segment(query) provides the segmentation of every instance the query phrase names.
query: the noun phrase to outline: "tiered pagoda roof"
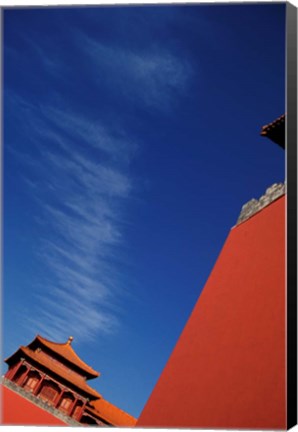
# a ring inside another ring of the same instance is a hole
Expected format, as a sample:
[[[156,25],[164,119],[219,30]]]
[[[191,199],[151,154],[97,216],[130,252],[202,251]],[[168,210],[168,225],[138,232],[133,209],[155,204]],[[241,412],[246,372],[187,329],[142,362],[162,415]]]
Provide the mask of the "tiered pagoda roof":
[[[32,343],[27,346],[30,347],[34,347],[37,341],[48,348],[54,353],[59,355],[61,357],[66,360],[74,366],[84,372],[85,376],[89,379],[98,377],[101,374],[88,365],[78,356],[74,350],[71,345],[72,339],[71,335],[66,343],[56,343],[48,340],[44,338],[39,335],[37,335],[35,339]]]
[[[83,361],[76,353],[71,345],[73,338],[71,337],[64,343],[58,343],[50,341],[38,334],[33,341],[27,346],[20,346],[18,350],[5,360],[11,370],[17,367],[20,362],[24,360],[42,373],[50,376],[54,381],[65,385],[87,400],[87,402],[84,406],[84,413],[82,418],[86,417],[96,419],[106,425],[133,427],[137,420],[133,417],[106,400],[94,389],[87,384],[86,380],[98,377],[100,374],[90,366]]]
[[[80,359],[71,346],[72,337],[70,337],[66,343],[58,343],[52,342],[38,335],[28,346],[20,346],[18,350],[15,353],[5,360],[6,363],[11,364],[15,358],[19,358],[24,354],[36,363],[40,365],[66,381],[87,394],[93,399],[96,398],[101,398],[100,394],[86,383],[86,378],[94,378],[99,376],[99,373],[92,368]],[[41,348],[46,347],[53,357],[48,356]],[[72,368],[64,367],[65,359],[67,364],[71,364]],[[59,357],[63,361],[59,362]],[[78,370],[81,373],[77,373]]]
[[[21,346],[20,349],[21,351],[37,363],[43,366],[73,385],[74,386],[91,396],[98,398],[102,397],[98,392],[87,384],[83,377],[78,376],[80,375],[70,373],[58,363],[54,363],[50,360],[43,356],[43,353],[39,352],[35,352],[31,350],[31,349],[27,347]]]

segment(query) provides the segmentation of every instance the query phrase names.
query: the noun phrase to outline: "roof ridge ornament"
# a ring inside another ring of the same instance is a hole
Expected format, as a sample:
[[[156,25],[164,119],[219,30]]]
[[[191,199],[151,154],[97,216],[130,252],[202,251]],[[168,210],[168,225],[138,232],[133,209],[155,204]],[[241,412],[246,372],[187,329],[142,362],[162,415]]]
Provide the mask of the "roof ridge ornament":
[[[74,338],[72,337],[74,336],[69,336],[68,341],[67,339],[67,344],[70,345],[71,345],[72,342]]]

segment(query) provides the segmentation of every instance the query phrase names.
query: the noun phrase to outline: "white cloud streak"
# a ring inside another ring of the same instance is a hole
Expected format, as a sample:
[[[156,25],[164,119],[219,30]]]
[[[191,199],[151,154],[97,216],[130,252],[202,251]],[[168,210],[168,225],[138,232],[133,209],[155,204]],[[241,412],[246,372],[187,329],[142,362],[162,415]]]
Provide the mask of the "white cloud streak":
[[[47,266],[48,272],[35,293],[37,312],[30,318],[26,315],[26,323],[34,333],[39,332],[55,341],[64,340],[71,334],[75,333],[78,342],[94,338],[100,333],[110,332],[117,329],[119,308],[117,300],[120,290],[116,261],[120,260],[118,250],[123,241],[124,209],[134,190],[134,185],[127,168],[137,149],[137,145],[122,128],[106,124],[102,119],[92,118],[80,112],[67,109],[60,97],[56,98],[56,103],[43,102],[35,103],[28,102],[12,92],[9,97],[13,106],[11,110],[23,132],[24,138],[23,151],[20,146],[11,147],[12,154],[27,166],[25,181],[40,210],[34,219],[40,221],[43,232],[39,244],[38,255],[43,264]],[[171,109],[177,94],[182,93],[189,82],[192,70],[188,62],[165,50],[156,49],[138,52],[100,42],[79,31],[74,31],[74,44],[84,60],[85,79],[90,79],[93,88],[102,86],[115,92],[128,103],[136,104],[141,107],[165,110]],[[49,48],[45,49],[35,41],[31,43],[27,38],[27,42],[50,77],[63,80],[63,64]],[[26,141],[36,150],[35,156],[26,152]]]
[[[117,251],[122,240],[123,209],[133,190],[132,181],[127,173],[127,155],[114,157],[120,145],[120,152],[125,148],[133,154],[130,146],[135,148],[135,144],[115,139],[106,126],[102,140],[102,127],[78,114],[62,114],[61,110],[47,106],[37,107],[23,103],[19,108],[26,106],[26,111],[21,114],[25,121],[27,115],[34,126],[31,131],[31,138],[38,144],[39,154],[18,158],[30,167],[29,172],[34,175],[37,181],[32,180],[27,172],[26,184],[30,187],[30,193],[35,195],[45,222],[45,230],[38,251],[39,258],[48,269],[49,275],[34,295],[38,304],[38,318],[31,318],[27,322],[32,332],[39,332],[55,340],[65,340],[68,334],[75,333],[78,341],[94,339],[99,332],[108,333],[115,330],[118,324],[116,295],[119,291],[119,282],[115,276],[116,272],[114,260],[119,258]],[[76,127],[75,133],[84,139],[84,147],[74,146],[69,138],[73,133],[74,123]],[[94,143],[103,143],[97,149]],[[41,138],[46,137],[47,143]]]
[[[179,58],[172,53],[162,48],[155,48],[145,51],[134,51],[116,46],[105,44],[92,38],[81,32],[76,32],[76,38],[79,46],[91,63],[91,69],[96,71],[95,79],[99,84],[103,82],[121,93],[126,99],[138,104],[138,106],[147,106],[163,111],[172,109],[172,104],[176,102],[177,97],[177,93],[182,95],[188,84],[193,73],[191,65],[186,59]]]
[[[90,146],[102,151],[114,159],[118,160],[119,158],[123,159],[131,157],[136,149],[136,145],[125,136],[124,137],[114,132],[112,133],[99,119],[93,120],[87,119],[81,114],[75,114],[56,108],[47,106],[45,107],[41,107],[41,113],[46,121],[46,123],[51,125],[61,131],[64,131],[66,135],[69,139],[74,138],[79,142],[80,142],[82,147],[87,143]],[[63,146],[63,142],[58,139]],[[52,133],[50,130],[48,133]]]

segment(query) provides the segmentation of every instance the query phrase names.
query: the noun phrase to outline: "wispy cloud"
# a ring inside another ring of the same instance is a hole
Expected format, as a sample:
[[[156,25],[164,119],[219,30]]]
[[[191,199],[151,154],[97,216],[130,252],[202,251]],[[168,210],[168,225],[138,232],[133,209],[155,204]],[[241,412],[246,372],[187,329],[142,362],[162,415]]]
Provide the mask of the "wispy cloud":
[[[34,216],[40,225],[41,237],[38,242],[37,256],[47,270],[35,291],[36,310],[29,319],[24,315],[24,322],[34,333],[39,332],[55,340],[64,340],[74,332],[78,341],[94,338],[100,332],[111,332],[117,327],[119,314],[119,293],[123,293],[118,275],[119,250],[124,241],[125,209],[134,191],[135,184],[129,173],[129,165],[138,148],[128,128],[107,121],[93,110],[73,109],[54,88],[41,98],[26,99],[13,92],[6,91],[6,105],[24,139],[23,145],[11,143],[7,144],[20,163],[26,166],[23,173],[26,184],[39,209]],[[128,105],[132,103],[145,108],[149,107],[158,111],[171,109],[177,95],[182,94],[188,84],[192,71],[190,63],[164,48],[134,51],[94,39],[79,31],[74,31],[71,44],[84,64],[84,79],[94,90],[104,86],[105,91],[116,92]],[[46,49],[42,41],[32,41],[26,36],[26,43],[34,53],[35,61],[42,66],[45,81],[53,83],[53,79],[65,84],[66,94],[69,90],[62,72],[77,68],[77,59],[70,58],[70,64],[66,66],[48,40]],[[120,115],[115,110],[115,120]]]
[[[81,32],[77,32],[76,36],[77,42],[83,52],[92,63],[91,70],[95,71],[98,83],[104,82],[114,88],[121,92],[121,94],[139,105],[147,105],[159,110],[169,109],[172,103],[175,103],[178,94],[182,95],[186,88],[192,75],[192,68],[190,62],[176,55],[164,47],[155,48],[151,48],[144,51],[134,51],[110,44],[105,44],[88,36]]]
[[[185,54],[177,53],[165,41],[145,48],[131,48],[121,45],[121,41],[117,44],[112,41],[96,38],[77,28],[68,26],[69,39],[65,42],[70,50],[77,53],[77,57],[69,58],[66,63],[56,45],[48,40],[34,40],[24,34],[23,39],[34,54],[36,62],[41,65],[45,77],[50,78],[63,82],[66,75],[70,78],[78,72],[78,57],[84,66],[82,80],[85,85],[86,81],[94,91],[105,89],[123,99],[128,103],[137,104],[138,108],[149,107],[159,111],[172,110],[179,98],[186,92],[194,74],[192,63]],[[90,144],[97,148],[115,150],[115,145],[119,152],[128,137],[114,136],[111,140],[110,131],[106,131],[103,125],[97,124],[96,131],[101,128],[100,141],[97,134],[93,129],[93,123],[79,116],[70,115],[59,108],[60,107],[52,107],[43,112],[44,117],[58,126],[62,123],[66,122],[75,129],[78,124],[77,136],[83,138],[87,132],[89,136]],[[59,99],[59,92],[53,91],[54,96]],[[5,48],[19,55],[12,47]]]
[[[57,108],[46,106],[47,107],[41,106],[40,109],[42,116],[47,125],[50,125],[54,128],[65,133],[66,138],[72,139],[74,138],[82,146],[87,145],[102,151],[115,159],[122,159],[130,158],[136,150],[136,145],[133,141],[129,139],[123,131],[109,128],[99,119],[90,119],[85,117],[84,115],[67,111]],[[60,139],[61,146],[63,144]],[[52,133],[50,130],[48,133]]]
[[[30,194],[34,195],[46,223],[38,246],[37,255],[43,264],[47,266],[49,274],[34,295],[39,306],[38,318],[32,318],[26,322],[36,332],[40,332],[56,340],[63,340],[70,334],[75,332],[78,340],[94,338],[100,332],[109,332],[116,329],[118,321],[116,312],[119,282],[115,276],[116,270],[114,261],[120,259],[117,251],[123,240],[123,209],[133,190],[133,183],[127,172],[127,155],[116,158],[115,154],[127,147],[127,154],[133,154],[132,148],[136,144],[115,138],[106,126],[102,135],[102,126],[81,115],[68,111],[66,115],[59,109],[44,105],[37,107],[18,100],[20,110],[26,106],[26,112],[21,116],[25,122],[27,117],[34,126],[31,130],[31,139],[37,143],[39,151],[35,156],[22,152],[20,160],[30,167],[30,174],[25,175],[26,183],[30,189]],[[76,134],[84,140],[84,146],[74,145],[70,138],[73,134],[74,124]],[[96,147],[94,143],[100,143],[103,135],[103,143]],[[37,181],[29,177],[31,173]]]

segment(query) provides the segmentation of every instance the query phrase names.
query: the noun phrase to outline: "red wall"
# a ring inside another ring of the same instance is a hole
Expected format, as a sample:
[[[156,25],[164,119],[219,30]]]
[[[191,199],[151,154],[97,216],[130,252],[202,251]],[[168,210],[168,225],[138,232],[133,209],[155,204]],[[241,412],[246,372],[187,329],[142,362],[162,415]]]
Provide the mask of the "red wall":
[[[4,386],[1,385],[1,424],[10,425],[24,425],[55,426],[68,426],[64,422],[59,419],[48,412],[35,405],[29,401],[13,391]]]
[[[170,427],[232,428],[259,428],[282,429],[286,428],[285,382],[285,197],[282,197],[242,224],[232,229],[213,270],[183,332],[140,417],[137,426]]]

